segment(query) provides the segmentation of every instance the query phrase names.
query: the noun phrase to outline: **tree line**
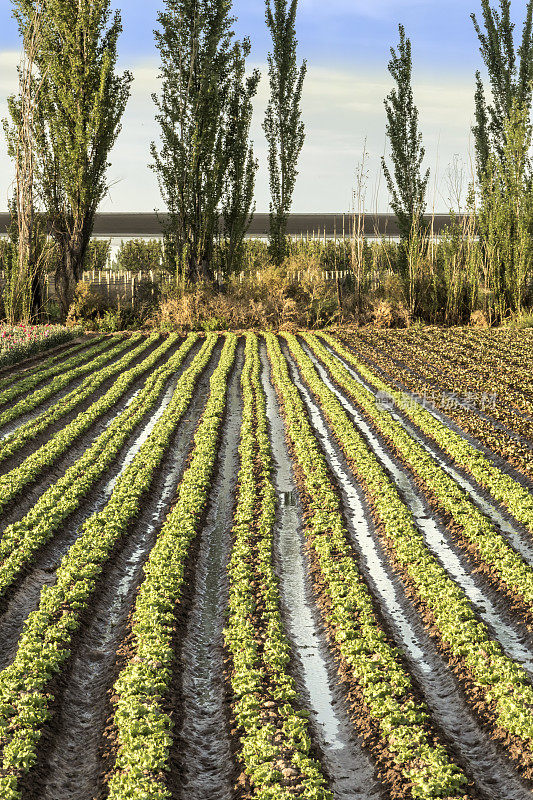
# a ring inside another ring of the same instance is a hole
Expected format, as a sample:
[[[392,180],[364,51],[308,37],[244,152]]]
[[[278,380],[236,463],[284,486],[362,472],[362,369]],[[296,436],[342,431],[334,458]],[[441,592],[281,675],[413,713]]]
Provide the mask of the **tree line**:
[[[42,305],[42,285],[52,242],[56,291],[65,317],[82,273],[99,204],[109,190],[108,170],[110,153],[120,133],[122,119],[130,94],[133,75],[117,70],[118,44],[122,29],[120,12],[111,12],[111,0],[11,0],[22,42],[22,56],[18,69],[19,91],[8,100],[9,116],[3,125],[15,172],[14,193],[10,203],[12,251],[4,293],[5,314],[10,321],[37,319]],[[246,69],[252,42],[237,39],[231,0],[166,0],[153,35],[160,55],[161,91],[153,97],[161,137],[151,145],[151,162],[165,206],[164,239],[165,265],[184,285],[214,278],[215,247],[227,274],[240,268],[245,237],[255,208],[254,189],[258,165],[250,135],[254,99],[261,77],[259,71]],[[488,80],[488,94],[480,72],[476,73],[474,138],[476,167],[469,193],[468,209],[475,220],[482,258],[476,267],[491,298],[491,313],[496,321],[523,309],[532,268],[533,189],[530,156],[533,65],[533,0],[528,0],[521,41],[516,47],[509,0],[500,0],[498,9],[481,0],[482,19],[472,15]],[[265,21],[273,44],[268,56],[269,99],[262,128],[267,142],[271,200],[269,252],[273,264],[281,265],[288,253],[287,226],[305,134],[301,105],[307,64],[298,60],[296,26],[298,0],[265,0]],[[400,231],[400,270],[409,299],[410,311],[416,312],[424,250],[429,240],[425,206],[429,177],[412,84],[413,63],[411,42],[401,24],[397,48],[392,48],[388,69],[395,85],[385,99],[388,156],[381,163]]]

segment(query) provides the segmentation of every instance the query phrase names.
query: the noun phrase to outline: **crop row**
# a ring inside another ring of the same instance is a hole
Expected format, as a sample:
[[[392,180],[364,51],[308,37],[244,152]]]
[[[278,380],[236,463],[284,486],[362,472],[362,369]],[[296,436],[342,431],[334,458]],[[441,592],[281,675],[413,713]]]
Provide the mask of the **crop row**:
[[[377,391],[385,392],[402,408],[402,412],[427,436],[432,440],[462,468],[466,471],[499,502],[503,504],[516,519],[533,533],[533,498],[530,492],[502,471],[478,449],[473,446],[460,435],[438,420],[420,404],[403,404],[401,394],[365,366],[348,350],[339,345],[338,341],[329,335],[324,335],[323,339],[348,363],[356,369],[363,379]]]
[[[278,583],[274,570],[274,531],[276,516],[276,494],[272,481],[272,458],[267,425],[265,396],[261,383],[257,336],[249,333],[246,344],[246,358],[241,380],[243,399],[243,417],[239,450],[240,458],[239,480],[233,530],[233,545],[229,568],[230,582],[229,616],[224,638],[232,661],[231,683],[233,696],[233,714],[241,745],[238,756],[252,789],[252,796],[260,800],[288,800],[295,795],[310,800],[331,800],[332,796],[318,762],[310,756],[311,741],[307,729],[307,713],[299,708],[294,681],[286,669],[290,659],[290,646],[284,632]]]
[[[533,384],[530,370],[524,363],[524,351],[518,356],[517,338],[515,334],[513,347],[506,350],[504,354],[494,347],[494,338],[482,340],[478,337],[472,341],[462,337],[459,341],[453,331],[436,336],[434,332],[424,332],[400,339],[400,344],[406,344],[406,354],[419,355],[421,351],[425,351],[425,365],[435,373],[435,361],[449,374],[467,379],[474,386],[483,386],[489,391],[493,390],[494,382],[506,390],[510,390],[519,400],[524,391],[532,392]],[[390,344],[397,343],[398,337],[386,332],[383,338]]]
[[[136,599],[132,623],[132,640],[128,661],[122,670],[114,687],[115,706],[114,725],[117,737],[118,751],[109,786],[109,799],[116,800],[137,797],[147,800],[159,800],[168,796],[165,784],[165,776],[169,769],[169,753],[172,742],[172,719],[168,709],[170,688],[173,675],[176,614],[183,592],[186,567],[191,544],[197,533],[207,502],[215,464],[226,399],[228,376],[234,362],[237,338],[233,333],[227,336],[218,365],[211,378],[208,401],[194,436],[193,447],[188,466],[179,485],[175,504],[164,523],[144,568],[145,576]]]
[[[161,463],[177,427],[190,402],[198,377],[207,365],[217,341],[216,335],[210,335],[197,356],[179,379],[170,402],[137,454],[118,479],[108,502],[103,510],[92,515],[81,526],[77,540],[61,561],[54,584],[43,588],[38,609],[32,612],[27,619],[14,660],[0,675],[0,745],[3,751],[0,773],[0,792],[4,800],[13,800],[21,797],[19,785],[21,775],[29,771],[35,762],[37,748],[44,724],[49,717],[53,696],[50,690],[50,680],[59,672],[70,655],[73,636],[79,627],[82,616],[97,588],[100,576],[117,543],[128,532],[128,528],[140,511],[142,500],[151,485],[156,470]]]
[[[60,373],[53,378],[49,383],[29,394],[36,380],[35,376],[30,376],[20,381],[0,394],[0,404],[4,405],[23,395],[21,400],[0,413],[0,428],[22,415],[30,411],[62,389],[77,378],[93,371],[108,361],[117,353],[129,346],[129,339],[121,339],[117,345],[113,339],[107,339],[89,350],[76,355],[57,368]]]
[[[170,337],[161,347],[139,365],[122,374],[110,389],[87,409],[80,414],[16,467],[0,477],[0,511],[4,509],[8,503],[12,501],[28,483],[35,479],[46,467],[50,467],[100,416],[114,406],[127,387],[137,377],[152,366],[156,361],[155,354],[158,353],[158,358],[168,350],[178,337]],[[113,365],[104,369],[105,376],[114,374]]]
[[[455,347],[445,340],[440,343],[434,335],[424,341],[418,341],[405,347],[404,361],[429,379],[437,383],[444,383],[449,392],[464,393],[474,388],[476,394],[497,395],[497,402],[489,406],[488,413],[511,428],[531,436],[532,429],[529,421],[518,414],[517,410],[529,415],[533,413],[531,372],[515,365],[507,366],[505,361],[487,352],[475,356],[471,353],[464,353],[464,347]]]
[[[355,475],[365,490],[395,562],[407,577],[420,603],[433,620],[432,631],[450,653],[453,664],[461,663],[481,701],[476,704],[476,711],[480,705],[493,722],[493,735],[500,738],[503,732],[514,739],[515,746],[508,751],[527,773],[533,765],[532,745],[533,741],[533,690],[523,669],[504,654],[499,644],[491,638],[484,624],[478,620],[464,592],[456,585],[426,546],[423,535],[417,528],[410,511],[403,502],[394,484],[358,432],[335,396],[320,378],[311,361],[294,336],[287,336],[291,352],[305,381],[317,399]]]
[[[323,362],[333,379],[355,402],[380,435],[386,438],[418,480],[435,498],[439,507],[449,514],[458,528],[465,543],[474,550],[477,559],[488,567],[488,572],[494,574],[505,586],[508,594],[515,599],[520,599],[528,614],[533,602],[533,571],[509,545],[494,526],[450,476],[439,466],[423,447],[411,437],[400,423],[392,418],[390,414],[376,405],[375,396],[351,376],[342,363],[327,350],[314,336],[304,335],[304,339],[315,355]]]
[[[135,334],[129,341],[132,348],[119,360],[108,367],[104,367],[88,377],[78,386],[36,417],[21,426],[0,441],[0,463],[10,457],[27,443],[42,433],[50,426],[66,415],[95,392],[104,382],[113,376],[119,374],[144,351],[157,341],[159,334],[153,334],[145,339],[139,334]],[[139,340],[143,340],[138,345]]]
[[[507,329],[475,330],[471,328],[461,328],[446,332],[448,337],[460,346],[466,343],[484,352],[489,352],[500,358],[505,358],[507,363],[523,366],[526,362],[533,368],[533,358],[532,354],[533,338],[530,330],[522,329],[518,336],[516,331]]]
[[[64,362],[76,353],[83,349],[86,351],[88,347],[100,343],[104,338],[103,334],[93,338],[89,341],[84,341],[76,345],[69,347],[67,350],[43,360],[39,360],[33,367],[25,369],[22,373],[17,374],[12,372],[5,377],[0,378],[0,391],[3,391],[7,386],[11,386],[29,375],[40,374],[43,381],[46,378],[49,370],[60,362]]]
[[[366,345],[359,336],[355,341],[345,335],[340,338],[356,350],[359,361],[363,358],[373,371],[377,368],[383,372],[385,379],[398,385],[404,390],[415,395],[425,396],[468,434],[504,459],[533,480],[533,452],[526,442],[517,437],[526,421],[515,413],[506,428],[501,426],[498,421],[481,415],[476,407],[470,408],[464,404],[470,403],[471,387],[465,386],[459,395],[453,392],[441,374],[437,375],[434,382],[430,383],[416,371],[412,362],[407,366],[398,364],[395,358],[389,355],[388,350],[381,353],[373,346]],[[484,401],[476,390],[473,402],[486,406],[485,413],[493,414],[492,401]],[[398,348],[394,346],[393,353],[397,352]]]
[[[127,406],[59,480],[47,489],[23,519],[13,523],[6,528],[0,542],[0,596],[5,592],[25,564],[30,561],[35,551],[50,538],[64,520],[76,509],[83,498],[98,479],[109,468],[120,449],[142,419],[155,405],[169,377],[178,370],[197,338],[193,333],[169,361],[149,375],[143,388]],[[24,462],[19,469],[25,469],[19,480],[27,484],[39,471],[55,461],[59,454],[65,451],[80,430],[84,430],[108,408],[112,408],[132,383],[158,360],[177,338],[171,336],[165,343],[139,365],[121,375],[107,394],[75,420],[65,429]],[[12,496],[19,490],[13,476],[17,469],[0,478],[0,485],[7,495],[9,485],[3,487],[4,479],[12,478]]]
[[[345,667],[360,695],[351,705],[355,719],[371,729],[374,755],[380,763],[382,776],[389,779],[392,795],[398,797],[410,792],[413,798],[465,798],[463,786],[468,782],[459,767],[452,762],[443,746],[437,741],[426,707],[416,699],[410,677],[403,666],[399,652],[389,644],[376,619],[371,596],[357,569],[341,513],[339,499],[329,477],[327,464],[317,442],[300,396],[291,378],[278,341],[273,335],[267,334],[267,343],[275,382],[282,404],[291,448],[300,471],[299,480],[307,505],[305,535],[314,560],[327,602],[326,619]]]

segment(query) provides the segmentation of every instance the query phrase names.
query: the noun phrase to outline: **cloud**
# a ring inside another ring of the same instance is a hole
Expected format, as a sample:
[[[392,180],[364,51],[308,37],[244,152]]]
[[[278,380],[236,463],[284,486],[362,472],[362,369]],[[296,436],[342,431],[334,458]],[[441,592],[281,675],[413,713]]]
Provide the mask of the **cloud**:
[[[293,207],[296,212],[349,211],[357,163],[361,160],[365,141],[368,154],[369,193],[382,211],[388,203],[380,173],[380,159],[385,143],[385,114],[382,101],[392,85],[385,70],[363,72],[355,68],[341,69],[311,65],[306,79],[303,98],[303,117],[306,127],[306,140],[300,160]],[[158,129],[151,94],[159,89],[157,60],[151,59],[129,65],[134,74],[132,93],[123,121],[123,129],[110,158],[110,194],[102,203],[102,210],[127,211],[149,211],[162,206],[155,176],[148,166],[150,142],[158,139]],[[439,163],[441,176],[456,152],[467,157],[473,105],[471,80],[450,79],[443,76],[441,80],[415,82],[414,88],[427,154],[426,162],[434,169]],[[261,127],[268,96],[267,65],[257,64],[263,75],[256,100],[251,134],[260,166],[255,187],[258,211],[268,211],[269,197],[266,141]],[[5,97],[16,88],[16,67],[19,54],[4,52],[0,54],[0,112],[5,115]],[[0,151],[0,205],[6,208],[9,186],[12,181],[12,166],[7,159],[2,136]]]

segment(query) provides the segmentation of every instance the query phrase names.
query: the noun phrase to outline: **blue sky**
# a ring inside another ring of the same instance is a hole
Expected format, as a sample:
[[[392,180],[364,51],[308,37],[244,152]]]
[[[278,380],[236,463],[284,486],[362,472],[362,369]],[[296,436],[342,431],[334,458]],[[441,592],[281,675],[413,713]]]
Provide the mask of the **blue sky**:
[[[392,85],[386,67],[390,46],[396,44],[398,22],[404,24],[413,44],[415,96],[420,110],[420,122],[432,175],[430,205],[441,211],[449,206],[446,176],[447,167],[457,155],[468,173],[475,69],[482,65],[469,13],[480,11],[478,0],[300,0],[297,23],[300,57],[308,60],[309,68],[303,103],[307,133],[294,200],[294,211],[349,211],[357,164],[361,160],[366,138],[368,177],[367,206],[386,211],[388,200],[380,176],[379,161],[385,145],[383,98]],[[121,66],[132,70],[136,79],[121,136],[112,154],[110,176],[113,186],[102,207],[109,210],[150,210],[161,205],[152,172],[147,168],[149,143],[157,136],[150,94],[157,89],[157,57],[152,32],[156,22],[156,12],[164,4],[158,0],[116,0],[122,11],[124,31],[120,44]],[[265,61],[269,46],[262,0],[234,0],[237,36],[251,36],[253,48],[249,66],[258,66],[266,77]],[[18,36],[8,0],[0,0],[0,115],[5,116],[5,96],[15,89]],[[268,181],[265,145],[261,127],[268,91],[266,78],[261,84],[256,103],[252,134],[260,164],[256,190],[257,209],[268,210]],[[0,147],[0,206],[5,207],[11,178],[2,143]],[[526,3],[513,0],[513,13],[521,25]]]

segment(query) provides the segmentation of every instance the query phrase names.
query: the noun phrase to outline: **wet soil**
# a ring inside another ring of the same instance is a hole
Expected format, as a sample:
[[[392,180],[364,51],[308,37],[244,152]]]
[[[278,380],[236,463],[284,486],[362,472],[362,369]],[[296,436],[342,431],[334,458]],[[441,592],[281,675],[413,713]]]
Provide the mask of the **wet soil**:
[[[501,505],[463,469],[458,466],[432,439],[428,437],[399,409],[395,407],[389,410],[392,416],[406,431],[414,439],[426,450],[439,465],[468,495],[470,499],[479,509],[498,529],[502,535],[530,566],[533,566],[533,545],[531,541],[531,534]],[[349,364],[324,342],[326,348],[345,368],[353,378],[375,396],[377,391]],[[469,443],[476,445],[463,435]],[[491,461],[495,462],[494,455]]]
[[[467,442],[478,450],[492,463],[500,470],[529,491],[533,491],[533,480],[523,472],[517,469],[500,455],[492,451],[482,442],[466,431],[450,417],[427,402],[425,409],[438,421],[447,426]],[[342,340],[342,345],[375,373],[384,381],[395,387],[396,390],[410,394],[409,389],[397,377],[389,375],[376,362],[356,351],[350,343]],[[413,372],[406,367],[406,371]]]
[[[84,381],[91,377],[91,373],[86,373],[76,379],[28,412],[23,414],[1,428],[0,437],[0,443],[25,424],[34,420],[42,414],[48,411],[66,396],[80,387]],[[88,407],[99,396],[103,393],[101,385],[95,391],[93,395],[60,420],[53,426],[56,430],[63,427],[65,418],[69,421]],[[141,342],[137,343],[111,357],[100,369],[109,367],[121,360],[126,354],[137,347]],[[128,365],[127,369],[134,366],[151,353],[158,344],[154,344],[146,349],[141,355]],[[117,376],[112,376],[105,381],[105,392],[111,386]],[[7,461],[2,463],[1,468],[2,473],[13,467]],[[20,463],[21,456],[17,453],[10,461],[16,463]],[[12,402],[17,403],[24,399],[24,394]],[[25,447],[31,453],[31,442]],[[43,435],[48,436],[52,426]],[[46,384],[35,388],[40,391]],[[28,397],[35,391],[31,390],[28,394]]]
[[[530,786],[519,777],[507,759],[504,749],[491,739],[470,706],[459,683],[428,632],[421,614],[414,606],[408,588],[392,566],[375,527],[371,510],[361,489],[348,466],[322,413],[308,390],[302,382],[293,362],[289,359],[291,374],[301,394],[332,474],[339,488],[346,523],[362,575],[374,599],[377,613],[391,639],[401,652],[406,666],[421,697],[429,708],[433,720],[447,747],[457,762],[471,779],[480,797],[492,800],[531,800]]]
[[[181,421],[155,477],[139,517],[118,544],[99,581],[96,594],[77,634],[67,667],[56,682],[53,720],[47,727],[40,747],[37,766],[25,780],[26,786],[41,800],[85,800],[99,795],[104,771],[102,758],[104,732],[110,713],[109,700],[113,684],[117,676],[117,653],[128,632],[129,620],[136,593],[144,575],[142,569],[156,540],[157,533],[169,510],[191,449],[194,431],[205,406],[210,378],[221,350],[217,347],[208,367],[200,379],[188,409]],[[174,376],[160,404],[126,453],[121,464],[121,471],[129,464],[170,401],[179,376]],[[118,475],[107,481],[105,496],[109,497]],[[92,507],[90,514],[101,509]]]
[[[413,479],[393,455],[380,436],[375,432],[352,402],[332,383],[327,372],[312,354],[308,351],[321,377],[343,406],[367,444],[396,486],[402,498],[412,513],[416,526],[423,535],[428,548],[452,578],[463,590],[479,617],[484,621],[493,637],[500,642],[506,654],[520,664],[532,678],[533,674],[533,638],[509,609],[506,600],[501,597],[484,575],[477,573],[473,574],[466,555],[457,545],[441,520],[434,513]]]
[[[154,409],[142,418],[119,452],[113,465],[88,493],[76,511],[65,520],[52,539],[39,550],[32,561],[2,600],[0,607],[0,669],[4,669],[14,657],[25,619],[38,604],[42,587],[54,583],[56,570],[62,558],[77,538],[79,528],[88,517],[102,509],[109,499],[116,480],[136,454],[170,401],[175,387],[182,372],[194,356],[190,354],[179,370],[169,381]],[[180,425],[186,430],[185,437],[192,435],[187,422],[192,409],[201,407],[207,391],[209,375],[215,364],[212,358],[209,368],[200,380],[189,411]],[[115,409],[112,416],[119,412]]]
[[[109,377],[93,390],[91,394],[84,400],[75,405],[71,410],[55,422],[49,425],[41,432],[31,438],[11,455],[0,462],[0,475],[5,474],[19,465],[26,458],[37,450],[57,433],[64,428],[80,414],[84,412],[110,389],[119,376],[116,374]],[[17,420],[12,423],[12,429],[0,438],[0,447],[3,443],[2,440],[15,432],[26,423],[35,420],[55,404],[61,398],[56,397],[49,404],[47,408],[40,407],[29,414],[25,420]],[[151,355],[160,343],[154,343],[137,355],[127,366],[125,371],[134,368]],[[110,360],[109,365],[123,357],[126,353],[122,352],[117,359]],[[61,394],[62,398],[71,391],[71,385]],[[157,363],[156,367],[160,365],[165,357],[164,355]]]
[[[66,452],[53,464],[40,473],[36,480],[24,487],[23,491],[6,506],[0,516],[0,535],[6,526],[22,518],[35,504],[46,490],[63,476],[69,467],[75,463],[100,435],[132,401],[135,396],[143,387],[149,374],[145,372],[132,383],[117,403],[94,422],[79,438],[74,441]],[[187,367],[199,348],[197,343],[188,354],[176,375],[179,376]],[[172,356],[180,348],[178,343],[172,348],[161,357],[153,368],[155,369]],[[45,431],[36,437],[36,448],[44,445],[48,439],[48,435]],[[147,419],[152,415],[149,411],[138,425],[144,425]],[[17,453],[14,457],[20,464],[21,454]],[[102,392],[93,397],[93,403]],[[170,384],[167,382],[165,392]]]
[[[196,541],[194,563],[184,627],[181,633],[176,665],[176,693],[179,697],[179,712],[175,714],[176,728],[172,757],[172,773],[169,782],[172,800],[233,800],[236,771],[230,728],[230,711],[227,694],[228,689],[224,673],[223,631],[229,594],[227,571],[231,549],[231,534],[238,473],[238,451],[242,413],[240,376],[244,359],[242,344],[238,349],[235,365],[229,380],[225,416],[214,478],[205,519]]]
[[[276,533],[277,570],[280,581],[283,617],[293,653],[293,671],[306,708],[311,712],[310,723],[311,731],[336,800],[350,800],[357,797],[367,800],[384,797],[384,789],[377,780],[374,763],[355,736],[347,702],[339,683],[336,669],[313,597],[308,559],[303,543],[302,526],[302,509],[298,496],[279,406],[269,375],[268,361],[263,350],[261,354],[263,367],[263,385],[267,399],[267,408],[274,464],[274,478],[278,499],[278,516]]]

